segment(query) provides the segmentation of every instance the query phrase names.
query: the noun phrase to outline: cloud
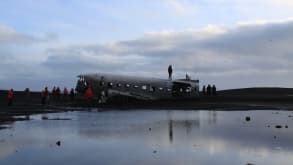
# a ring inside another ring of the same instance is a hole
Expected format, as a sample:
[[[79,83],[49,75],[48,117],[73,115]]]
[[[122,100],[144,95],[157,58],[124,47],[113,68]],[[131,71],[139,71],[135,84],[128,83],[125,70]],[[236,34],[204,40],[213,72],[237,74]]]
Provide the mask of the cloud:
[[[185,14],[191,11],[191,7],[189,6],[190,4],[188,6],[187,2],[180,0],[165,0],[165,5],[169,8],[173,10],[178,14]]]
[[[293,49],[291,45],[293,41],[293,23],[290,19],[286,21],[266,22],[261,23],[257,22],[243,23],[238,24],[233,27],[219,26],[211,26],[201,29],[190,29],[182,31],[166,31],[146,33],[145,35],[139,38],[131,40],[121,41],[109,44],[99,45],[94,44],[88,45],[78,45],[62,48],[55,48],[48,50],[49,57],[43,64],[47,67],[52,69],[57,68],[65,70],[69,72],[76,70],[81,72],[85,71],[92,72],[110,72],[139,75],[143,75],[159,77],[166,77],[166,68],[169,64],[173,64],[177,77],[182,76],[187,72],[196,77],[202,79],[204,83],[209,81],[214,82],[218,81],[223,88],[234,83],[234,87],[255,85],[268,86],[277,84],[277,78],[284,77],[286,80],[278,85],[289,85],[293,79],[285,77],[293,73]],[[241,75],[248,80],[237,80]]]
[[[42,42],[53,40],[55,40],[59,37],[55,34],[51,33],[45,34],[45,35],[40,37],[32,35],[25,34],[18,32],[14,29],[10,27],[4,25],[0,25],[0,44],[28,44]]]

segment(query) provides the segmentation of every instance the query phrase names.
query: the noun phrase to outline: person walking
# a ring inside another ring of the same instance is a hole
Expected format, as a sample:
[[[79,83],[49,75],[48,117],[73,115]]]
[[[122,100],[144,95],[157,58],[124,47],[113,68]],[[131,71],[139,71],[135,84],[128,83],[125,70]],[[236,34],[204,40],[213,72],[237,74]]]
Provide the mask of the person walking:
[[[172,80],[172,76],[173,70],[172,65],[169,65],[168,69],[169,79],[170,80]]]
[[[14,93],[13,89],[10,89],[8,92],[8,106],[12,106],[13,105]]]

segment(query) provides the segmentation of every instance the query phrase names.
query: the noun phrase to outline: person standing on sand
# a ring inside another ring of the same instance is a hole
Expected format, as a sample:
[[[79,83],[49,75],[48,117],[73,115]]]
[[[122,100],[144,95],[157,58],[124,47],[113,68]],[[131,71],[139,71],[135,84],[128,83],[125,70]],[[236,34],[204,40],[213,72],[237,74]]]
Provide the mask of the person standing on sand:
[[[75,89],[71,88],[70,95],[71,101],[73,101],[75,96],[74,90]]]
[[[168,69],[169,79],[170,80],[172,80],[172,76],[173,70],[172,65],[169,65]]]
[[[30,96],[30,90],[31,89],[27,88],[25,90],[26,99],[26,103],[24,104],[29,105],[31,101]]]
[[[65,87],[64,86],[63,94],[64,100],[67,100],[68,92],[67,88]]]
[[[206,95],[206,87],[207,86],[203,85],[202,92],[203,95]]]
[[[13,105],[14,93],[13,89],[10,89],[8,92],[8,106],[12,106]]]
[[[85,92],[85,96],[87,100],[88,105],[86,106],[91,106],[92,104],[93,92],[91,86],[88,86],[88,87]]]

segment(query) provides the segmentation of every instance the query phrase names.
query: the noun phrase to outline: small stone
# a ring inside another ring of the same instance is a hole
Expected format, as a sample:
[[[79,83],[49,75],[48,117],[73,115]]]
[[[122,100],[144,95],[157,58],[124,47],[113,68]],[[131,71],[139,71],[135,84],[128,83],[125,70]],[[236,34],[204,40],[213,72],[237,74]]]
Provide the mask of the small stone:
[[[285,125],[285,128],[288,128],[288,125]]]
[[[44,116],[42,116],[42,120],[48,120],[48,117]]]
[[[256,164],[248,163],[245,165],[254,165]]]
[[[151,131],[151,128],[149,128],[149,131]]]
[[[246,116],[245,120],[248,121],[250,121],[252,119],[248,116]]]
[[[276,139],[276,136],[274,136],[274,139]]]
[[[276,125],[275,128],[282,128],[282,126],[280,125]]]
[[[155,151],[154,149],[153,153],[157,153],[156,149]]]
[[[59,142],[58,140],[56,143],[57,146],[60,146],[61,144],[60,140]]]

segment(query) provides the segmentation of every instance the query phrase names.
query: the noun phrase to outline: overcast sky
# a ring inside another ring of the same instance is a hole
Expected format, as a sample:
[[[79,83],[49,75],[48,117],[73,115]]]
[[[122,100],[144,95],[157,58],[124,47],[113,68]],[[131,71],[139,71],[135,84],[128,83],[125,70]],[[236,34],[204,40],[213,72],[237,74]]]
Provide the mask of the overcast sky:
[[[2,0],[0,6],[0,89],[12,88],[22,90],[27,87],[35,90],[39,90],[46,86],[74,87],[78,75],[84,73],[109,73],[167,78],[167,68],[169,64],[173,65],[175,78],[183,78],[187,72],[193,79],[199,79],[201,84],[216,84],[219,89],[265,86],[293,87],[293,16],[293,1],[289,0],[186,0],[58,0]]]

